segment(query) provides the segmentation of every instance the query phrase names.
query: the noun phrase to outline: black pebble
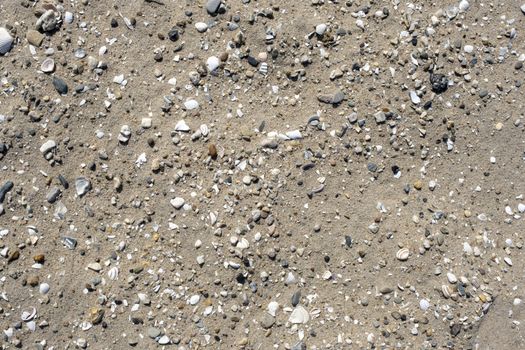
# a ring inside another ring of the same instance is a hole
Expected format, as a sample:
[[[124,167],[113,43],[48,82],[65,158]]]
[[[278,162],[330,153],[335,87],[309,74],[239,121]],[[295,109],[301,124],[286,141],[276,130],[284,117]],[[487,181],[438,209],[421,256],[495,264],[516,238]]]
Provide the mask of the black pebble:
[[[435,74],[431,73],[430,76],[430,81],[432,86],[432,90],[436,93],[441,93],[447,90],[448,86],[448,80],[446,76],[442,74]]]
[[[64,80],[55,76],[52,81],[53,85],[58,93],[62,95],[64,95],[68,93],[68,87]]]
[[[178,40],[179,38],[179,32],[177,28],[173,28],[168,32],[168,36],[170,40],[174,42]]]
[[[351,247],[353,242],[351,236],[347,235],[345,237],[345,244],[347,247]]]

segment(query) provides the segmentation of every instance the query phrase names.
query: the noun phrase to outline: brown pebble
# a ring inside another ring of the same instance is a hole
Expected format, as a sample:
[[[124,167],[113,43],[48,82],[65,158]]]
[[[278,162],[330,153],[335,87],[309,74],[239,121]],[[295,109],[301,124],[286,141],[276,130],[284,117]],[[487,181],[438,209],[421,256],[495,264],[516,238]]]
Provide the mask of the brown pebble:
[[[208,148],[208,152],[209,156],[213,159],[216,159],[218,154],[217,153],[217,149],[215,145],[213,144],[209,144]]]
[[[16,260],[20,257],[20,252],[17,250],[13,251],[9,256],[8,259],[8,263],[10,263]]]
[[[423,186],[423,182],[421,180],[417,180],[413,183],[415,184],[413,185],[416,190],[421,190]]]
[[[39,280],[38,276],[34,275],[32,275],[27,278],[27,282],[31,287],[35,287],[39,284]]]
[[[38,254],[34,256],[33,259],[36,263],[40,263],[40,264],[44,263],[45,259],[45,258],[44,254]]]

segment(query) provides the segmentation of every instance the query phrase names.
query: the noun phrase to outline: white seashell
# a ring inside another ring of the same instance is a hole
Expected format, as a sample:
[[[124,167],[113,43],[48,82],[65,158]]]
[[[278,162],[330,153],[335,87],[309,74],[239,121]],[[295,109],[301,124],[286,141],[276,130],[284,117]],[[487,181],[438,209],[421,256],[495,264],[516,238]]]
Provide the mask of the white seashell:
[[[315,29],[316,34],[321,36],[322,35],[326,32],[327,28],[327,25],[323,23],[318,25],[317,25]]]
[[[111,280],[115,280],[118,279],[119,271],[120,270],[116,267],[112,267],[108,272],[107,274],[108,276]]]
[[[447,299],[451,297],[452,292],[451,288],[447,285],[442,285],[441,289],[443,296]]]
[[[242,238],[237,242],[236,247],[242,250],[243,249],[247,249],[249,246],[249,242],[246,238]]]
[[[420,307],[421,310],[426,311],[429,309],[430,305],[429,301],[425,299],[421,299],[419,303]]]
[[[196,28],[198,32],[202,33],[206,31],[208,29],[208,25],[206,23],[202,22],[198,22],[195,24],[195,28]]]
[[[107,53],[107,48],[106,46],[102,46],[99,50],[98,54],[100,55],[98,56],[102,56]]]
[[[53,59],[51,58],[47,58],[42,62],[41,67],[41,71],[45,73],[49,73],[53,72],[55,68],[55,64]]]
[[[39,292],[43,295],[47,294],[49,292],[50,288],[49,284],[45,283],[41,283],[43,284],[40,284],[39,288]]]
[[[179,120],[181,121],[178,121],[175,127],[175,131],[186,132],[190,131],[190,127],[188,126],[184,120]]]
[[[201,134],[205,137],[208,136],[209,132],[209,129],[207,125],[206,124],[202,124],[199,129],[200,129]]]
[[[264,75],[266,75],[268,72],[268,64],[266,62],[262,62],[259,68],[259,72]]]
[[[292,312],[289,318],[289,322],[293,323],[294,324],[305,324],[309,321],[310,317],[310,316],[306,309],[300,305],[299,304]]]
[[[36,315],[36,309],[34,308],[30,311],[23,311],[22,315],[21,317],[22,321],[27,322],[33,319]]]
[[[200,296],[198,295],[194,295],[190,297],[189,303],[192,305],[196,305],[200,300]]]
[[[193,100],[189,100],[185,102],[184,101],[184,106],[187,110],[191,110],[195,109],[199,107],[199,105],[197,101],[192,99]]]
[[[12,44],[14,40],[13,38],[7,30],[6,28],[0,27],[0,54],[5,54],[11,50]]]
[[[214,71],[219,67],[220,63],[220,61],[218,57],[214,56],[210,56],[207,60],[206,65],[209,72],[213,72]]]
[[[67,24],[71,24],[73,22],[74,18],[74,14],[72,12],[66,11],[64,14],[64,22]]]
[[[92,328],[93,324],[87,321],[83,321],[80,325],[80,328],[84,331],[86,331]]]
[[[455,284],[457,282],[457,278],[453,273],[449,272],[447,273],[447,277],[448,281],[452,284]]]
[[[503,259],[507,265],[511,266],[513,265],[512,260],[508,257],[504,257]]]
[[[293,273],[291,272],[289,272],[285,280],[285,285],[289,285],[294,284],[296,283],[296,279]]]
[[[524,213],[525,211],[525,204],[521,203],[519,203],[517,209],[518,207],[518,211],[521,213]]]
[[[460,11],[463,12],[467,11],[469,9],[470,5],[468,1],[466,0],[461,0],[458,6]]]
[[[401,261],[407,261],[410,253],[408,249],[406,248],[401,248],[396,254],[396,258]]]
[[[420,103],[421,101],[421,100],[415,91],[410,91],[410,98],[413,104],[417,104],[416,105]]]
[[[279,304],[277,302],[273,301],[269,303],[267,308],[270,315],[275,317],[277,312],[279,308]]]

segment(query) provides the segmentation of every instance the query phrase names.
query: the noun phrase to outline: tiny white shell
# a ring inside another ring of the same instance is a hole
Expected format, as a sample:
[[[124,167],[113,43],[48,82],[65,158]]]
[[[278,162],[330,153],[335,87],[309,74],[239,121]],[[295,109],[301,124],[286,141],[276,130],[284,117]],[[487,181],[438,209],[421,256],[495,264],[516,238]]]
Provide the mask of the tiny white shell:
[[[451,288],[447,285],[442,285],[441,289],[443,296],[447,299],[451,297],[452,292]]]
[[[185,102],[184,101],[184,106],[187,110],[191,110],[195,109],[199,107],[199,103],[195,100],[192,99]]]
[[[22,315],[21,317],[22,321],[27,322],[33,319],[36,315],[36,309],[34,308],[33,307],[31,311],[23,311]]]
[[[277,312],[279,308],[279,304],[275,301],[273,301],[269,303],[267,308],[270,315],[275,317]]]
[[[209,133],[209,129],[207,125],[206,124],[202,124],[200,127],[200,131],[202,135],[202,136],[206,137]]]
[[[407,261],[410,253],[408,249],[406,248],[401,248],[396,254],[396,258],[401,261]]]
[[[10,51],[12,44],[14,39],[6,29],[2,27],[0,27],[0,54],[4,54]]]
[[[74,18],[74,14],[72,12],[66,11],[64,14],[64,22],[67,24],[71,24],[73,22]]]
[[[118,279],[119,271],[120,270],[116,267],[112,267],[108,272],[108,276],[111,280],[115,280]]]
[[[45,73],[49,73],[53,72],[55,68],[55,64],[53,59],[51,58],[47,58],[42,62],[41,67],[41,71]]]
[[[305,308],[300,305],[299,304],[292,312],[289,318],[289,322],[290,322],[294,324],[304,324],[308,322],[310,318],[310,316],[308,312]]]
[[[175,126],[175,131],[186,132],[190,131],[190,127],[188,126],[184,120],[179,120]]]
[[[218,57],[214,56],[211,56],[207,59],[206,64],[207,68],[209,72],[213,72],[214,71],[219,67],[220,63],[220,61]]]

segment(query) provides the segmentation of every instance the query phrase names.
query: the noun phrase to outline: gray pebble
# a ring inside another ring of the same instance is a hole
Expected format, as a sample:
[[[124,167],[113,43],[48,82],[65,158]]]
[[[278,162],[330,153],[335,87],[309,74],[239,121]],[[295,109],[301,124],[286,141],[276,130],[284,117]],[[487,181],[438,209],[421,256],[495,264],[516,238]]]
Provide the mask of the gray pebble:
[[[161,330],[159,328],[151,327],[147,329],[147,332],[148,336],[153,339],[157,338],[161,334]]]
[[[294,307],[298,305],[300,301],[301,295],[301,291],[299,290],[292,295],[291,302]]]
[[[60,189],[56,187],[52,187],[54,188],[51,188],[46,197],[46,199],[49,203],[53,203],[57,200],[61,193]]]
[[[209,14],[214,14],[218,11],[221,4],[221,0],[208,0],[206,5],[206,9]]]
[[[58,93],[62,95],[64,95],[68,93],[68,87],[64,80],[55,76],[52,81],[53,85]]]

